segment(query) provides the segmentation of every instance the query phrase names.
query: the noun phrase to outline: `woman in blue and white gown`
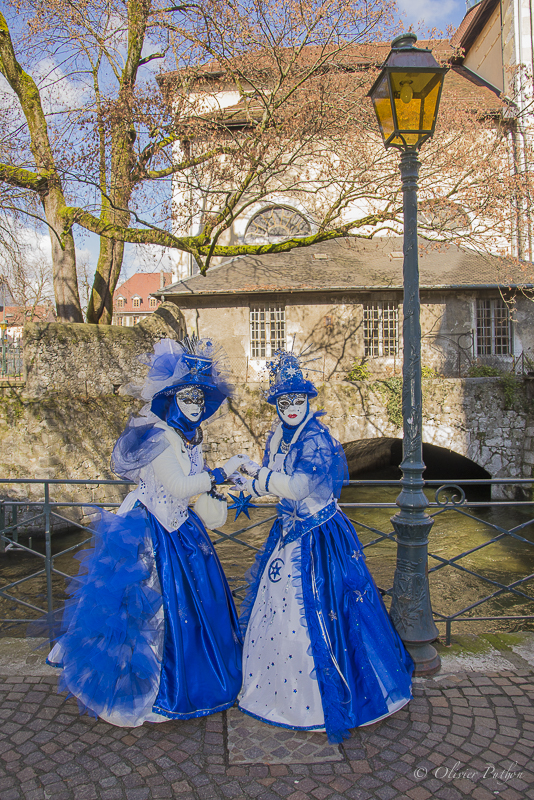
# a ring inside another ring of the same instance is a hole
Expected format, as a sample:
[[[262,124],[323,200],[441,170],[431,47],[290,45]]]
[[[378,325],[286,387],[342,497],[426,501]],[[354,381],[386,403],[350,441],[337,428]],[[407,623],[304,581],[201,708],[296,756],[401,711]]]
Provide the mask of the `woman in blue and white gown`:
[[[159,342],[149,360],[149,373],[143,387],[132,387],[130,392],[150,401],[138,417],[132,418],[114,448],[111,465],[119,476],[139,483],[115,514],[102,512],[91,548],[81,553],[82,568],[70,587],[71,601],[67,604],[62,623],[63,634],[48,657],[48,663],[62,668],[59,687],[77,697],[80,708],[117,726],[134,727],[146,723],[208,715],[232,707],[241,685],[241,640],[234,604],[222,569],[205,527],[216,528],[226,521],[227,505],[214,488],[248,459],[234,455],[222,469],[208,470],[203,460],[201,422],[213,415],[231,390],[221,366],[221,354],[211,341],[193,339],[178,343],[169,339]],[[190,497],[200,494],[193,510],[188,507]]]
[[[243,656],[243,685],[239,698],[239,710],[270,724],[295,729],[326,732],[330,740],[337,743],[350,734],[349,729],[378,721],[403,707],[410,700],[413,663],[396,632],[369,571],[354,528],[337,504],[343,482],[348,478],[346,460],[341,446],[309,408],[309,398],[318,395],[313,383],[304,378],[297,356],[284,352],[271,365],[271,385],[268,402],[276,405],[280,419],[268,438],[262,467],[245,486],[253,496],[274,495],[280,498],[277,518],[251,572],[249,593],[242,607],[241,627],[245,637]]]

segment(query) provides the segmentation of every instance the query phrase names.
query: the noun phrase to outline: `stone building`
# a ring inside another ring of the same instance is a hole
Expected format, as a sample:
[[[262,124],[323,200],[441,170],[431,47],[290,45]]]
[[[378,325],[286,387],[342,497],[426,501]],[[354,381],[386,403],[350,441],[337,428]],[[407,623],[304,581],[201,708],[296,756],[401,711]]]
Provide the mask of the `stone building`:
[[[528,177],[533,154],[534,136],[533,90],[534,54],[534,23],[533,0],[467,0],[466,16],[450,42],[460,50],[455,59],[455,68],[467,74],[507,101],[508,108],[503,120],[505,135],[510,138],[514,155],[510,167],[516,175]],[[530,203],[517,203],[516,222],[511,233],[511,252],[522,259],[534,260],[534,238],[532,228]]]
[[[245,193],[230,225],[217,239],[219,245],[243,245],[264,244],[317,234],[324,209],[320,204],[334,201],[326,187],[322,193],[314,191],[315,183],[309,176],[317,173],[317,165],[313,155],[307,155],[306,160],[293,165],[286,175],[274,179],[272,191],[263,190],[255,200]],[[449,104],[469,107],[479,120],[481,136],[486,126],[500,126],[508,105],[501,99],[501,90],[469,69],[455,56],[456,50],[449,40],[436,42],[418,41],[418,47],[433,47],[436,56],[450,65],[443,88],[441,105]],[[216,64],[209,64],[199,71],[196,81],[189,88],[189,102],[202,114],[211,115],[228,129],[231,136],[239,137],[241,131],[248,130],[247,101]],[[192,169],[188,176],[181,173],[173,179],[174,234],[196,236],[201,232],[206,218],[218,208],[219,191],[207,189],[210,180],[199,180]],[[430,236],[438,232],[441,238],[450,238],[449,234],[462,230],[464,236],[476,227],[476,220],[472,210],[451,199],[427,199],[419,193],[420,227]],[[370,73],[387,58],[390,42],[351,48],[344,51],[340,64],[328,66],[334,71],[339,68],[355,75],[355,93],[362,93],[362,87],[357,85],[361,74]],[[363,195],[346,202],[342,219],[346,222],[377,211],[369,196]],[[198,273],[198,267],[191,253],[177,251],[172,254],[174,261],[173,279],[183,279]],[[159,77],[163,89],[171,96],[183,86],[177,72]],[[492,239],[487,248],[491,252],[505,252],[509,243]],[[202,154],[202,143],[187,141],[187,154],[194,155]],[[173,155],[178,163],[184,158],[184,142],[176,142]],[[382,143],[376,139],[377,152],[383,152]],[[445,184],[451,176],[443,175],[439,180]],[[252,87],[245,83],[243,91],[252,92]],[[311,191],[302,191],[303,184],[309,184]],[[401,234],[401,224],[391,226]],[[303,176],[301,181],[294,180],[297,173]],[[368,102],[362,94],[361,103]],[[220,260],[214,256],[212,264]]]
[[[297,352],[308,346],[310,355],[317,359],[310,367],[319,371],[318,380],[345,379],[353,367],[363,365],[371,374],[396,375],[402,370],[402,276],[403,260],[402,237],[383,237],[373,240],[340,239],[276,255],[246,256],[231,259],[209,270],[205,277],[199,274],[176,282],[155,294],[179,306],[189,331],[224,341],[237,380],[256,382],[261,376],[265,363],[279,347],[295,346]],[[503,259],[481,255],[454,247],[420,242],[420,273],[423,365],[446,377],[465,377],[477,364],[529,372],[529,363],[534,361],[534,307],[529,291],[534,288],[513,274],[514,264]]]

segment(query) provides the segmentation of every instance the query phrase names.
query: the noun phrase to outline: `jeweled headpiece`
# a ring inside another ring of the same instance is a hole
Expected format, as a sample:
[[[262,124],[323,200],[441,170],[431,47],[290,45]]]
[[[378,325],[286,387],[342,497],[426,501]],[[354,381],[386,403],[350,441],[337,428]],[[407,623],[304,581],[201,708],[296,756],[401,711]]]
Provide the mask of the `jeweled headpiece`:
[[[278,350],[271,361],[266,364],[269,374],[269,390],[266,398],[267,402],[274,405],[278,397],[285,394],[303,393],[311,397],[316,397],[318,393],[313,383],[304,375],[302,370],[304,354],[299,355],[285,350]]]
[[[147,354],[145,362],[150,367],[144,385],[124,387],[123,392],[151,401],[150,410],[165,421],[169,407],[178,391],[187,387],[197,387],[203,391],[205,404],[201,420],[209,418],[232,393],[229,370],[226,366],[226,354],[222,347],[209,338],[201,339],[192,336],[185,338],[180,342],[170,339],[164,339],[156,343],[153,354]]]

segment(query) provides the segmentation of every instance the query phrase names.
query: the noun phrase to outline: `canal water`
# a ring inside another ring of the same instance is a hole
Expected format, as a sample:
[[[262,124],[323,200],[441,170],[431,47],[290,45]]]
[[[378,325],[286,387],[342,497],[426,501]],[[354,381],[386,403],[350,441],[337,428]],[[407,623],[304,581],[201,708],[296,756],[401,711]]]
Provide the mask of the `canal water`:
[[[491,507],[485,496],[476,508],[448,507],[444,510],[433,508],[428,509],[435,521],[430,534],[429,555],[430,592],[434,611],[438,614],[451,614],[473,604],[500,589],[486,581],[507,585],[534,574],[534,506]],[[255,553],[265,540],[275,512],[274,506],[251,510],[251,521],[242,514],[237,522],[231,521],[221,530],[227,537],[246,527],[251,528],[237,536],[241,543],[214,533],[213,538],[238,605],[244,596],[245,583],[243,576],[254,560]],[[390,520],[396,508],[349,507],[344,510],[353,521],[366,555],[368,566],[379,588],[386,591],[392,587],[396,556],[396,544],[383,535],[394,532]],[[534,579],[516,588],[526,594],[525,598],[505,592],[470,612],[470,616],[534,615]],[[43,558],[15,549],[10,549],[0,556],[0,583],[1,587],[35,573],[44,567]],[[352,504],[394,503],[398,492],[397,486],[354,486],[343,489],[341,502]],[[452,633],[534,630],[533,620],[499,621],[454,624]],[[30,604],[46,608],[46,585],[43,575],[9,589],[12,595]],[[52,536],[52,553],[60,553],[88,538],[83,531],[74,531]],[[5,618],[35,618],[37,614],[0,596],[0,617]],[[58,556],[54,562],[55,568],[68,575],[77,575],[78,563],[72,551]],[[53,581],[54,607],[60,605],[65,596],[65,579],[54,574]],[[0,635],[25,636],[26,625],[5,623],[0,626]],[[437,569],[441,559],[450,559],[471,550],[458,564],[462,569],[449,566]],[[501,529],[515,530],[526,542],[507,535],[490,544],[486,544],[501,534]],[[34,537],[31,546],[40,553],[44,554],[44,539]],[[428,500],[434,501],[434,489],[426,489]],[[470,499],[477,500],[477,493],[470,489]],[[21,535],[20,542],[28,546],[28,539]],[[437,624],[441,634],[446,630],[443,624]],[[385,603],[389,606],[389,597],[384,595]],[[229,511],[229,519],[233,520],[233,512]]]

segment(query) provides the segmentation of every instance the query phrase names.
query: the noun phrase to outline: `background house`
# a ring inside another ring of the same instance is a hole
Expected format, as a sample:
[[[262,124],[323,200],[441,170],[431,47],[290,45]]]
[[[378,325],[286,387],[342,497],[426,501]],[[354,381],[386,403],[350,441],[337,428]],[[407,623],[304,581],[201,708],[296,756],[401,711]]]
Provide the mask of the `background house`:
[[[8,282],[0,278],[0,323],[5,330],[5,335],[10,342],[16,341],[22,338],[23,329],[25,322],[34,322],[38,321],[51,322],[55,321],[55,312],[51,303],[46,301],[38,303],[29,303],[25,305],[16,302],[10,289]]]
[[[334,198],[332,186],[338,178],[332,173],[319,179],[328,148],[333,145],[333,140],[326,145],[317,141],[315,149],[306,150],[306,156],[265,180],[264,196],[254,202],[244,193],[231,225],[217,238],[220,245],[263,244],[316,234],[325,209]],[[422,42],[418,46],[431,46],[438,57],[449,63],[450,69],[445,79],[441,105],[450,109],[467,108],[476,121],[481,138],[488,129],[501,128],[504,113],[509,124],[508,106],[501,99],[501,89],[464,66],[450,41]],[[478,220],[475,211],[462,202],[460,186],[453,199],[439,199],[445,186],[454,184],[457,178],[453,160],[441,159],[446,168],[436,172],[436,162],[421,172],[420,201],[420,224],[426,235],[448,239],[458,235],[475,240]],[[221,142],[226,135],[234,143],[252,129],[256,110],[247,95],[241,98],[226,74],[212,65],[207,65],[190,88],[191,102],[199,112],[213,120],[213,127],[220,126]],[[371,135],[369,152],[362,150],[362,163],[368,166],[369,184],[365,172],[356,180],[361,165],[344,166],[343,151],[330,152],[332,164],[337,163],[341,179],[346,169],[349,184],[353,179],[362,186],[344,205],[340,224],[378,212],[391,198],[392,186],[398,178],[394,157],[388,160],[395,177],[384,182],[372,172],[384,157],[383,147],[376,130],[376,142]],[[201,232],[205,222],[218,207],[221,194],[232,188],[214,180],[212,185],[208,173],[201,175],[192,170],[189,177],[181,173],[175,176],[173,185],[174,225],[176,234],[196,236]],[[325,66],[325,70],[352,76],[343,91],[360,99],[351,119],[370,111],[370,101],[364,98],[375,69],[385,60],[390,48],[389,42],[374,45],[349,48]],[[177,253],[173,278],[182,279],[198,273],[198,266],[190,253]],[[178,163],[185,154],[194,155],[203,153],[201,140],[175,143],[175,157]],[[488,252],[507,252],[509,236],[487,235],[484,244]],[[169,73],[161,81],[172,96],[173,86],[182,87],[179,74]],[[401,214],[389,231],[403,232]],[[399,193],[393,205],[402,206]],[[370,234],[374,227],[370,225],[362,234]],[[449,123],[455,124],[454,111]],[[253,95],[254,87],[245,87]],[[428,166],[428,146],[425,161]],[[347,129],[346,140],[351,140]]]
[[[136,273],[116,289],[113,298],[113,310],[112,325],[133,326],[157,309],[161,301],[153,296],[154,292],[162,289],[172,282],[172,273],[162,271],[157,273]]]
[[[505,131],[511,142],[511,151],[514,155],[509,167],[521,180],[527,182],[527,197],[517,203],[515,223],[511,232],[511,253],[522,259],[533,260],[533,232],[531,216],[532,192],[530,187],[532,166],[534,154],[534,128],[533,85],[534,63],[533,51],[534,43],[534,18],[531,0],[467,0],[467,13],[451,41],[460,53],[454,60],[456,69],[474,80],[478,80],[511,101],[507,107]]]
[[[225,343],[236,380],[258,381],[267,361],[279,347],[294,347],[299,353],[306,345],[317,361],[309,366],[319,371],[318,380],[344,379],[354,365],[364,364],[372,374],[388,376],[402,373],[402,237],[382,237],[371,241],[340,239],[277,255],[247,256],[231,259],[209,270],[206,276],[196,275],[177,282],[157,292],[159,298],[174,302],[183,312],[188,332],[197,332],[199,336],[212,336]],[[422,364],[447,377],[465,376],[475,364],[511,369],[523,355],[534,361],[533,304],[528,292],[533,288],[519,273],[513,276],[514,264],[495,257],[484,256],[452,246],[431,246],[421,242],[420,266],[422,343]]]

